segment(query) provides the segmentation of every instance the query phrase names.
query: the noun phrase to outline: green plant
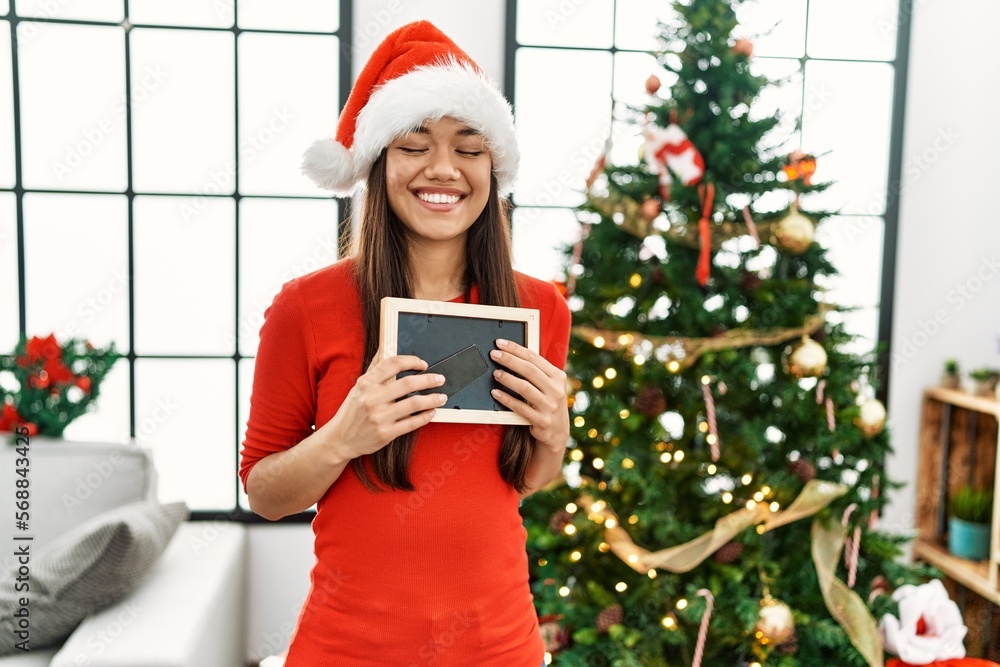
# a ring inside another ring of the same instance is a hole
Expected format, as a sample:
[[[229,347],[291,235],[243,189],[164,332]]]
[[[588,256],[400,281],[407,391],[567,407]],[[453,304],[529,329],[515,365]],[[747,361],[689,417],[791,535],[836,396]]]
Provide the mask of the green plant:
[[[960,375],[960,369],[958,361],[955,359],[947,359],[944,364],[944,370],[947,375],[952,376],[956,376]]]
[[[96,348],[88,341],[72,337],[60,344],[53,333],[44,338],[35,335],[29,339],[22,336],[13,353],[8,355],[0,355],[0,374],[11,380],[0,385],[0,432],[21,432],[30,436],[37,435],[60,437],[70,422],[84,414],[98,397],[101,383],[115,362],[123,356],[116,351],[113,341],[105,348]],[[12,436],[11,443],[17,440]]]
[[[986,367],[982,367],[974,370],[969,373],[970,377],[974,380],[979,381],[988,381],[1000,378],[1000,370]]]
[[[951,512],[954,517],[968,522],[985,524],[991,522],[994,499],[993,492],[989,490],[975,489],[967,484],[959,489],[952,500]]]

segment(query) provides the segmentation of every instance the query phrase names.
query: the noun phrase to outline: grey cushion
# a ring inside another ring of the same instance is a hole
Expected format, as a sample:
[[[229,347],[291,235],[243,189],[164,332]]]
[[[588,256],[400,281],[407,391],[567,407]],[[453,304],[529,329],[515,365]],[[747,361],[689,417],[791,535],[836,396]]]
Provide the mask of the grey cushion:
[[[179,524],[189,517],[190,511],[182,501],[163,505],[156,502],[142,501],[111,510],[88,521],[36,552],[29,545],[30,591],[15,591],[17,567],[5,571],[0,582],[0,655],[14,653],[19,640],[16,613],[20,607],[19,599],[25,597],[29,599],[30,645],[31,649],[55,646],[65,640],[87,615],[115,603],[141,583],[173,537]],[[12,544],[12,550],[31,542]]]

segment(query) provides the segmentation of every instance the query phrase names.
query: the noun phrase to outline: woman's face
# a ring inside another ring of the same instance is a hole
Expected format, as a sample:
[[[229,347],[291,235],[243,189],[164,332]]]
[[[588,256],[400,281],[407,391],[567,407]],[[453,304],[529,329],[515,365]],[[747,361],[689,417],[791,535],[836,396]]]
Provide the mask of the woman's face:
[[[483,211],[490,195],[490,180],[492,160],[482,135],[459,120],[448,116],[436,121],[426,120],[420,129],[400,136],[390,143],[387,150],[386,175],[387,193],[390,206],[403,223],[411,240],[420,241],[451,241],[464,238],[468,230]]]

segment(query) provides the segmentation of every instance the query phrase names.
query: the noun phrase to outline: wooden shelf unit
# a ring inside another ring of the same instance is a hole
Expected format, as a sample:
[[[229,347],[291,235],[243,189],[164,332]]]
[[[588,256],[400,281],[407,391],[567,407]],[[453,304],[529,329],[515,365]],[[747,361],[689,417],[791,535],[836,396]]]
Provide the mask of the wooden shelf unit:
[[[961,606],[969,629],[967,640],[971,657],[982,651],[984,657],[996,659],[994,643],[1000,644],[996,606],[1000,605],[1000,426],[1000,401],[940,387],[929,387],[924,391],[921,415],[915,521],[918,535],[913,544],[913,557],[934,565],[946,575],[946,585]],[[963,484],[971,484],[978,488],[991,488],[995,491],[990,556],[986,561],[972,561],[952,555],[947,549],[948,509],[955,493]],[[971,591],[975,595],[967,596],[963,590]]]

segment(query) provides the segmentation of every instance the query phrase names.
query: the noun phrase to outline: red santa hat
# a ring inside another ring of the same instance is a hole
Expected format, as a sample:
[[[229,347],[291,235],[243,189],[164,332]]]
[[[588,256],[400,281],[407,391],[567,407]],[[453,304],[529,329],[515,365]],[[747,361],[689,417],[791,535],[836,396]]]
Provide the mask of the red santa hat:
[[[395,138],[418,127],[424,121],[449,116],[459,119],[482,134],[491,154],[500,193],[504,197],[513,190],[519,159],[519,154],[511,107],[497,86],[466,53],[429,21],[419,21],[405,25],[389,34],[376,49],[356,80],[339,119],[335,138],[324,138],[312,143],[303,156],[302,171],[318,185],[340,197],[350,196],[358,184],[364,182],[379,153]]]

